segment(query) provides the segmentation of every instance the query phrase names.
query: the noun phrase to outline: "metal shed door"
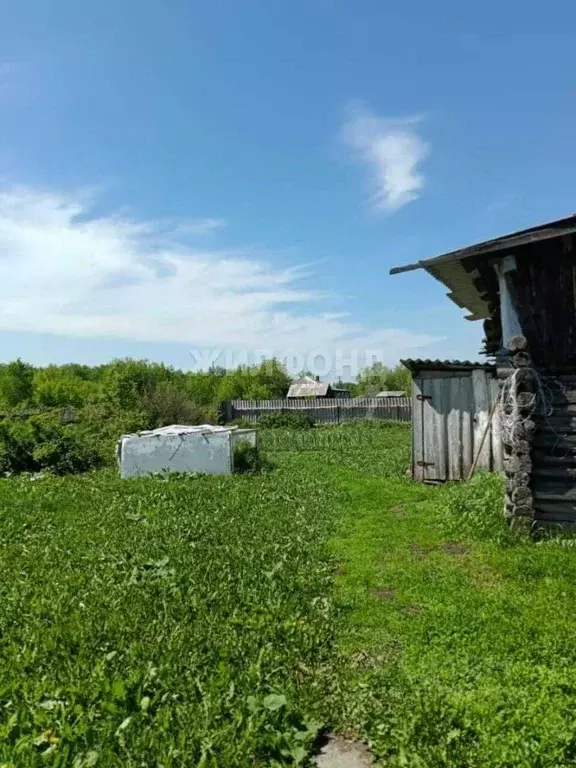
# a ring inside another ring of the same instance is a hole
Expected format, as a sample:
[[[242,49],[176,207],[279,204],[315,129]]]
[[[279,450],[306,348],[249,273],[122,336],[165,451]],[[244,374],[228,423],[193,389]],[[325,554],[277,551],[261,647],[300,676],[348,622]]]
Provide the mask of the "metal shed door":
[[[472,401],[472,386],[471,377],[467,374],[460,376],[443,376],[419,377],[414,380],[413,415],[413,477],[418,480],[442,481],[462,479],[467,476],[472,460],[473,429],[471,421]]]

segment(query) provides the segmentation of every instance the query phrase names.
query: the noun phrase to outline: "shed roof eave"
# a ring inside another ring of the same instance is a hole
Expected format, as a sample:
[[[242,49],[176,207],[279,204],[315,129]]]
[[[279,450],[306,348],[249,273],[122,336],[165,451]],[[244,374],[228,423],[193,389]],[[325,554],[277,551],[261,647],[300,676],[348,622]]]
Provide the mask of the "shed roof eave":
[[[452,301],[461,309],[467,310],[469,320],[478,320],[490,317],[490,310],[487,302],[483,299],[476,286],[474,280],[478,275],[476,271],[470,272],[465,269],[459,261],[426,268],[426,271],[443,285],[449,289],[447,296]]]
[[[403,266],[395,267],[390,270],[391,275],[423,269],[449,289],[448,297],[461,308],[468,310],[467,319],[474,320],[490,318],[490,309],[484,296],[479,292],[475,279],[478,275],[477,271],[471,268],[466,262],[471,257],[479,257],[488,264],[491,258],[496,259],[511,253],[516,249],[529,244],[569,235],[576,234],[576,214],[501,237],[469,246],[434,257]]]
[[[506,249],[510,249],[531,243],[576,233],[576,213],[568,217],[523,230],[448,252],[432,258],[418,261],[404,266],[393,267],[390,271],[391,275],[398,274],[423,268],[426,269],[430,266],[443,264],[468,258],[472,256],[487,255]]]

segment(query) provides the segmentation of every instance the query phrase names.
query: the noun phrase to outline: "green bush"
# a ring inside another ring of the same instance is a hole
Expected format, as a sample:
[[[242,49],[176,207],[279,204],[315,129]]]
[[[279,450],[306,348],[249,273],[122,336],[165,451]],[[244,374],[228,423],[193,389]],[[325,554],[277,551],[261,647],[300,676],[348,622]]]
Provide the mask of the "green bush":
[[[116,462],[116,447],[118,439],[125,434],[131,434],[148,428],[148,415],[142,410],[117,410],[109,404],[98,403],[82,409],[79,414],[80,428],[82,433],[96,446],[106,465],[114,466]]]
[[[215,423],[217,414],[214,409],[207,406],[199,406],[181,389],[174,382],[161,382],[144,392],[140,400],[142,410],[147,414],[147,428],[152,429],[173,424],[194,425],[208,423]]]
[[[18,359],[5,365],[0,366],[0,405],[4,408],[10,408],[21,407],[30,403],[33,399],[33,389],[34,367]]]
[[[255,365],[241,365],[234,369],[222,371],[222,375],[217,378],[217,397],[219,402],[228,400],[241,399],[253,400],[282,398],[286,396],[291,380],[284,367],[278,360],[270,359]]]
[[[37,442],[37,436],[33,426],[30,422],[16,418],[0,421],[0,472],[11,473],[31,472],[39,470],[39,465],[34,458],[33,452]]]
[[[233,453],[234,471],[238,473],[257,472],[261,467],[260,455],[257,447],[253,445],[250,441],[244,439],[237,442],[234,448]]]
[[[71,406],[82,407],[96,395],[97,387],[95,383],[82,378],[69,366],[57,366],[53,365],[46,368],[38,369],[34,372],[33,382],[34,392],[34,400],[38,405],[50,408]]]
[[[242,418],[237,418],[228,423],[232,426],[236,426],[240,428],[249,428],[253,429],[258,428],[261,422],[257,422],[251,423],[248,419]]]
[[[37,444],[33,451],[33,458],[38,464],[40,469],[47,470],[59,475],[74,474],[88,471],[103,466],[104,460],[96,445],[92,445],[76,431],[66,427],[58,434],[54,433],[50,439]]]
[[[308,414],[291,411],[267,414],[261,417],[259,421],[259,427],[269,429],[273,428],[284,429],[312,429],[314,426],[314,419]]]
[[[59,475],[80,473],[102,466],[105,459],[98,443],[89,432],[74,424],[62,424],[58,415],[50,413],[42,416],[34,416],[26,420],[15,416],[0,423],[0,471],[18,474],[24,472],[49,471]]]

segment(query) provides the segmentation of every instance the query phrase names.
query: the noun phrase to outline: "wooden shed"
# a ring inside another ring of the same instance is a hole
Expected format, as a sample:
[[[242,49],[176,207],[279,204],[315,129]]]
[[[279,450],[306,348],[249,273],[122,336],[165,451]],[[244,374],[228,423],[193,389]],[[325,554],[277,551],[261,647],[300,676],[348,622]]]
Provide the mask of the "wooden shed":
[[[484,352],[496,365],[501,391],[498,408],[500,414],[506,489],[505,511],[508,518],[528,518],[539,524],[576,524],[576,214],[571,216],[391,270],[393,274],[422,268],[449,289],[448,297],[468,312],[466,319],[483,321],[485,335]],[[443,440],[443,436],[434,434],[431,443]]]
[[[461,361],[450,361],[409,359],[401,361],[412,373],[412,474],[414,479],[427,482],[438,482],[467,479],[474,461],[478,469],[502,471],[502,449],[500,435],[500,422],[499,417],[490,419],[494,403],[498,396],[498,382],[494,365]]]

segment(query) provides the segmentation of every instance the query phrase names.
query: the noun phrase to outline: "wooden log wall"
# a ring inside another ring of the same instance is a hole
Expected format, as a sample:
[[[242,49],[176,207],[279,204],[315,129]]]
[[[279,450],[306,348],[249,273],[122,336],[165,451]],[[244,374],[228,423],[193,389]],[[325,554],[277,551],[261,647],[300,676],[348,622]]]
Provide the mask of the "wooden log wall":
[[[534,420],[538,385],[538,377],[529,354],[527,340],[523,335],[510,338],[508,349],[511,355],[511,365],[498,371],[502,387],[502,438],[506,489],[505,496],[505,517],[511,521],[518,518],[534,518],[533,494],[531,488],[532,460],[533,445],[536,425]]]
[[[576,365],[576,253],[573,243],[573,238],[569,236],[526,245],[515,254],[518,269],[508,273],[508,282],[522,331],[527,340],[532,360],[539,369],[548,370]]]
[[[576,376],[568,374],[543,375],[542,380],[545,403],[537,421],[537,426],[533,458],[532,487],[534,498],[534,521],[540,526],[545,527],[568,526],[573,529],[576,525]]]

